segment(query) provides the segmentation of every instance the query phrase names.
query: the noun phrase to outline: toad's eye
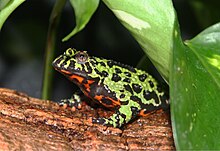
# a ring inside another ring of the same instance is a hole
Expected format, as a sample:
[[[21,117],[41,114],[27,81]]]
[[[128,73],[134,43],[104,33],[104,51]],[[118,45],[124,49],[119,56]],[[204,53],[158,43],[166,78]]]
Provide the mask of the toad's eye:
[[[76,58],[77,63],[82,64],[84,64],[88,59],[88,54],[85,52],[80,52],[75,55],[75,60]]]

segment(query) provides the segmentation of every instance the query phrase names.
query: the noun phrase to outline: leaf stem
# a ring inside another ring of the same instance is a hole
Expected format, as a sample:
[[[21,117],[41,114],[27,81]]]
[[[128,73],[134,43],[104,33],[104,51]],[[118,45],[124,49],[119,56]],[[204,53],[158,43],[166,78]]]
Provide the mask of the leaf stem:
[[[47,36],[47,41],[45,51],[45,56],[44,73],[43,78],[42,95],[42,99],[49,99],[51,95],[52,81],[53,70],[51,64],[54,58],[55,47],[56,43],[56,38],[58,26],[60,21],[61,13],[66,2],[66,0],[57,0],[53,8],[50,18],[49,22],[49,26]]]

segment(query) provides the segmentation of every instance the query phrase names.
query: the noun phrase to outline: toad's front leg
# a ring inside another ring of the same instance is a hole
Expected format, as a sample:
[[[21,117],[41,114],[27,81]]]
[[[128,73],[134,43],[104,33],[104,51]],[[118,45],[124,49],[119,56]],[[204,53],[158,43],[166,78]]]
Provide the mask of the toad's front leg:
[[[73,112],[74,111],[77,109],[81,109],[82,105],[82,101],[81,99],[83,94],[82,92],[78,92],[78,91],[74,93],[70,99],[63,99],[58,101],[57,103],[61,106],[67,107],[67,106],[72,108]]]

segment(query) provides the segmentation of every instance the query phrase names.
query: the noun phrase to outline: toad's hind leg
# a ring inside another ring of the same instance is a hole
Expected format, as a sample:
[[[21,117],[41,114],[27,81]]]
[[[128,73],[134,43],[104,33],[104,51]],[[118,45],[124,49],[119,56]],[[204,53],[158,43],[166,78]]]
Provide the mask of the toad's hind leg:
[[[117,110],[116,111],[111,117],[107,118],[102,118],[104,117],[94,119],[94,117],[92,121],[94,123],[95,123],[107,126],[117,127],[119,128],[133,119],[138,115],[139,111],[136,107],[132,107],[125,105],[121,105],[119,109]]]

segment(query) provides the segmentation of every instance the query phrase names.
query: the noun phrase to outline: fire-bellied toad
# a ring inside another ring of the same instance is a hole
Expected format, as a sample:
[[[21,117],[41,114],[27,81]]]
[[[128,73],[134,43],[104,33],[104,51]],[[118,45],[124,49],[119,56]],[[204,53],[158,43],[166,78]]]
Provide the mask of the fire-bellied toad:
[[[150,75],[144,71],[120,63],[115,61],[91,56],[88,55],[86,51],[78,51],[74,49],[69,48],[61,55],[53,61],[53,65],[56,70],[63,74],[71,81],[78,85],[83,93],[90,98],[108,108],[114,109],[115,113],[109,118],[102,118],[92,119],[93,123],[103,124],[104,125],[116,127],[120,127],[128,122],[138,116],[142,116],[146,115],[151,112],[162,108],[168,106],[168,101],[165,96],[164,92],[161,91],[155,79]],[[80,99],[77,95],[73,95],[71,99],[64,100],[59,104],[67,104],[72,107],[81,108]]]

